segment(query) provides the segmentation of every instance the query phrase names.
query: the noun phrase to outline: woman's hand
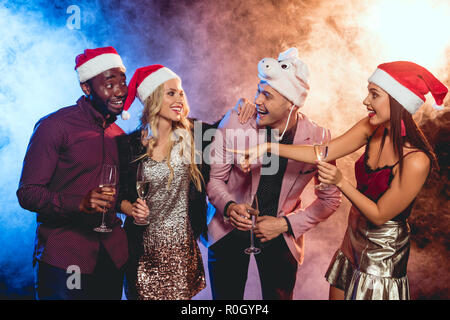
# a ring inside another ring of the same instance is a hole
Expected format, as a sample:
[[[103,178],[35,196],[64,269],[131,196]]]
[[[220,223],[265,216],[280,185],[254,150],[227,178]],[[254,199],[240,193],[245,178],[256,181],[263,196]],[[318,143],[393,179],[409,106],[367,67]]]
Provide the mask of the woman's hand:
[[[132,204],[132,211],[131,213],[136,222],[140,223],[144,223],[147,221],[149,214],[149,209],[145,201],[139,198],[138,198],[136,202]]]
[[[251,148],[244,150],[231,149],[227,148],[226,150],[229,152],[235,153],[236,154],[241,155],[240,162],[239,160],[242,170],[246,173],[250,172],[250,165],[260,158],[266,153],[269,151],[269,143],[266,142],[255,146]]]
[[[324,183],[327,184],[332,184],[338,186],[336,187],[340,187],[343,179],[343,177],[342,173],[338,167],[332,164],[326,162],[320,161],[317,162],[319,177],[319,181]]]
[[[256,105],[248,100],[249,99],[241,98],[237,103],[235,107],[236,110],[238,114],[239,122],[242,124],[246,123],[247,121],[255,116],[256,112]]]

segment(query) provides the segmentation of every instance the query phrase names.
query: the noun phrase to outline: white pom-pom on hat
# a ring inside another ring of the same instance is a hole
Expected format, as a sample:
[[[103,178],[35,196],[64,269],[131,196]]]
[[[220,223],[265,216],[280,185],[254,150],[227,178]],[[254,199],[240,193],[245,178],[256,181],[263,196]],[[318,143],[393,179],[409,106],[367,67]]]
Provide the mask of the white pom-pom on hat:
[[[124,110],[121,115],[121,117],[123,120],[127,120],[130,119],[130,115],[128,111]]]

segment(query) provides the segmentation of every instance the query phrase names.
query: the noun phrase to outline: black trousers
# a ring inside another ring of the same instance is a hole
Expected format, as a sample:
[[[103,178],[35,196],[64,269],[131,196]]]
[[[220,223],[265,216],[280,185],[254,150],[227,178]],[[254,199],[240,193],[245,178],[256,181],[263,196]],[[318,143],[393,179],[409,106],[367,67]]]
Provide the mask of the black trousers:
[[[43,262],[38,262],[35,267],[35,298],[39,300],[120,300],[122,297],[122,293],[124,272],[124,268],[118,269],[101,244],[100,249],[95,269],[92,274],[80,274],[80,281],[72,281],[75,273],[49,265]]]
[[[245,287],[247,279],[250,256],[243,252],[250,244],[249,232],[242,232],[235,229],[208,248],[208,263],[213,299],[222,300],[243,300]],[[262,291],[263,300],[291,300],[293,295],[293,291],[295,284],[298,264],[289,249],[282,234],[280,236],[262,245],[257,241],[254,243],[261,249],[261,253],[255,255],[259,273]]]

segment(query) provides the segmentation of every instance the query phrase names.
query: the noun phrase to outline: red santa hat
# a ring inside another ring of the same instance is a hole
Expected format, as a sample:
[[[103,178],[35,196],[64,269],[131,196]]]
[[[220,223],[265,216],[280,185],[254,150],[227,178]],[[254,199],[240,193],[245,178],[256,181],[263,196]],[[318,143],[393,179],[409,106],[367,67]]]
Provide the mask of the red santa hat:
[[[117,52],[114,48],[110,46],[111,47],[105,47],[93,49],[86,49],[83,54],[78,55],[75,59],[76,64],[75,69],[78,74],[80,82],[82,83],[90,79],[107,70],[114,68],[122,68],[124,73],[126,69],[120,57]]]
[[[142,104],[144,104],[145,100],[153,93],[158,86],[171,79],[176,78],[180,79],[178,75],[168,68],[161,65],[157,64],[139,68],[137,69],[132,77],[128,86],[128,96],[126,100],[124,105],[124,109],[122,113],[122,119],[127,120],[131,117],[128,111],[136,96],[138,97]]]
[[[414,63],[406,61],[397,61],[393,62],[380,64],[375,71],[370,77],[368,81],[380,87],[396,100],[407,110],[413,115],[426,100],[425,96],[429,91],[434,98],[438,108],[441,108],[444,99],[448,91],[447,87],[437,79],[426,69]]]

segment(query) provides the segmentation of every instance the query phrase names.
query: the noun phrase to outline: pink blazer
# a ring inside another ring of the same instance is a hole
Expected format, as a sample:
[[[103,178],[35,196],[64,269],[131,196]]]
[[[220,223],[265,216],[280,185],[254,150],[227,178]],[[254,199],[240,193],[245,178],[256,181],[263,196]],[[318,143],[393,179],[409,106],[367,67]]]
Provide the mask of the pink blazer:
[[[220,163],[211,163],[210,180],[207,186],[207,191],[209,199],[216,209],[215,213],[208,226],[208,245],[213,244],[235,228],[224,218],[223,211],[225,206],[230,200],[239,203],[250,203],[256,193],[261,174],[261,164],[252,165],[252,171],[247,174],[243,172],[239,164],[240,155],[235,155],[225,150],[231,136],[226,136],[226,131],[240,129],[239,135],[245,135],[247,130],[257,130],[255,117],[244,124],[239,124],[237,111],[233,108],[225,116],[219,125],[218,131],[209,151],[213,159],[225,159]],[[304,256],[304,233],[319,223],[325,220],[336,211],[341,202],[341,193],[334,185],[322,190],[314,190],[317,197],[307,208],[301,209],[301,195],[308,182],[317,175],[316,165],[289,160],[283,179],[278,206],[278,217],[286,216],[291,224],[294,237],[287,233],[283,234],[287,244],[296,260],[301,264]],[[312,122],[304,115],[299,113],[297,128],[293,144],[305,145],[312,145],[316,143],[320,143],[323,129]],[[249,146],[255,145],[257,141],[249,141]],[[320,183],[315,177],[315,184]]]

